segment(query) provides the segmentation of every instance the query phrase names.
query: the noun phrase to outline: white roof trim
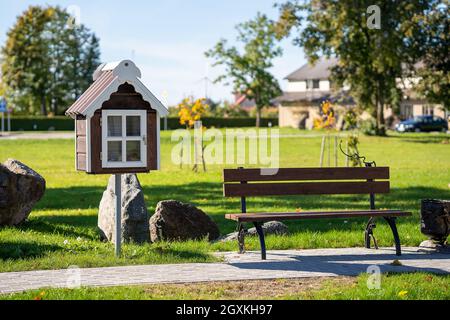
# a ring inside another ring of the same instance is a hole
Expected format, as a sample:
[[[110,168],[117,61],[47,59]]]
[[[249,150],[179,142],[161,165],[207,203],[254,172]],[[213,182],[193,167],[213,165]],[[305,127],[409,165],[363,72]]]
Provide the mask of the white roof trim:
[[[150,91],[139,79],[141,76],[141,72],[131,60],[123,60],[123,61],[104,64],[100,65],[93,76],[96,80],[102,72],[112,70],[114,75],[116,76],[115,80],[97,96],[95,100],[86,108],[84,114],[88,117],[92,117],[95,111],[100,108],[103,102],[109,100],[111,95],[118,90],[118,87],[126,82],[130,84],[135,88],[136,92],[141,94],[144,100],[148,101],[153,109],[157,111],[161,117],[168,115],[168,110]]]

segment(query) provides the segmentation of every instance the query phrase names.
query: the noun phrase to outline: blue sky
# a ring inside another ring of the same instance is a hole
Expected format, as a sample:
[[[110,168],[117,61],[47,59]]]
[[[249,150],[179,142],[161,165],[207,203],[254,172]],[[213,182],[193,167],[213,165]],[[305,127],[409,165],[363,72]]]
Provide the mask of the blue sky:
[[[259,10],[273,18],[278,14],[271,0],[145,0],[109,1],[105,0],[57,1],[0,0],[0,44],[4,43],[7,31],[14,23],[17,16],[31,4],[57,4],[63,7],[75,6],[79,8],[81,22],[96,33],[101,42],[102,61],[112,61],[130,58],[134,60],[142,72],[144,83],[162,100],[168,104],[174,104],[187,95],[205,96],[205,85],[203,79],[206,75],[213,80],[220,72],[220,68],[209,67],[210,63],[202,53],[210,48],[222,37],[234,41],[236,34],[234,26],[239,23],[253,18]],[[287,40],[282,43],[284,55],[276,60],[272,72],[279,80],[283,88],[285,83],[282,79],[305,62],[303,51]],[[231,99],[231,88],[218,84],[209,84],[209,96],[215,99]]]

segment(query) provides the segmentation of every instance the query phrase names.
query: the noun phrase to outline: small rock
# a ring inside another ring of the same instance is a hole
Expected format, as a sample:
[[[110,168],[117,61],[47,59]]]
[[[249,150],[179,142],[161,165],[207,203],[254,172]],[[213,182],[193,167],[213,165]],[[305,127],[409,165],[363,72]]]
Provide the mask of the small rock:
[[[121,228],[122,234],[122,242],[131,242],[140,243],[149,242],[149,217],[144,198],[142,188],[136,175],[134,174],[122,174],[121,185],[122,206],[121,210],[122,218]],[[115,242],[115,196],[114,192],[115,184],[114,176],[111,175],[107,188],[104,192],[99,206],[98,225],[100,232],[101,239]]]
[[[201,210],[190,204],[186,204],[175,200],[166,200],[158,203],[154,214],[150,220],[150,237],[153,242],[165,240],[167,241],[180,240],[201,239],[207,236],[210,241],[217,239],[220,234],[217,225],[212,221],[210,217]]]
[[[269,221],[271,222],[267,222],[262,225],[263,231],[265,235],[273,234],[280,235],[284,235],[288,234],[288,227],[283,223],[279,221]],[[237,240],[238,233],[237,232],[233,232],[233,233],[228,234],[220,238],[220,241],[224,242]],[[257,236],[257,232],[255,227],[248,229],[245,235],[248,236]]]
[[[446,244],[442,244],[436,241],[430,240],[424,240],[419,246],[418,252],[435,253],[450,253],[450,247]]]
[[[25,221],[31,212],[34,205],[41,199],[44,194],[46,186],[45,179],[36,172],[24,164],[17,160],[12,159],[8,159],[4,164],[0,164],[0,226],[15,226]]]
[[[390,264],[393,266],[402,266],[403,264],[397,259],[395,260]]]

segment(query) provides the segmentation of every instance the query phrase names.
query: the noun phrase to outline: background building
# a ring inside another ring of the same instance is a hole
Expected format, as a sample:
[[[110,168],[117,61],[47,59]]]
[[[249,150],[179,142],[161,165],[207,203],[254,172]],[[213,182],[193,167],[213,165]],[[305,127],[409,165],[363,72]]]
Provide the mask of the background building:
[[[355,102],[349,94],[347,88],[332,88],[332,84],[330,80],[330,70],[337,62],[337,58],[320,58],[314,65],[306,64],[284,78],[288,81],[286,90],[283,93],[277,100],[279,111],[279,126],[284,127],[304,128],[311,129],[313,126],[313,120],[319,116],[319,111],[321,102],[328,100],[332,102],[338,114],[338,126],[340,121],[339,113],[347,108],[351,108],[355,106]],[[386,121],[388,125],[393,125],[398,121],[421,115],[434,115],[447,119],[448,113],[439,105],[426,103],[427,101],[417,96],[412,87],[414,79],[407,79],[400,84],[403,86],[404,98],[400,105],[399,112],[394,112],[390,107],[385,110]],[[369,114],[363,114],[363,118],[368,118]]]

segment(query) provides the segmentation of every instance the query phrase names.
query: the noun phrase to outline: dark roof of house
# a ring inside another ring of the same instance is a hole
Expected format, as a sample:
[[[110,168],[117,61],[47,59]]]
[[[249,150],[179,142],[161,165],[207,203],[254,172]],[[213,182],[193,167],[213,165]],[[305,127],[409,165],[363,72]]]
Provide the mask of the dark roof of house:
[[[338,58],[331,58],[321,57],[313,64],[308,63],[304,65],[284,78],[287,80],[292,81],[302,81],[311,79],[315,79],[324,80],[329,79],[331,73],[330,69],[336,65],[337,65]],[[418,70],[424,67],[423,61],[419,61],[413,65],[413,70],[410,70],[406,64],[402,64],[403,71],[409,71]]]
[[[244,94],[238,95],[240,94],[236,94],[236,99],[234,103],[236,106],[240,106],[242,109],[247,110],[251,109],[251,108],[255,107],[256,104],[254,100],[252,99],[248,99],[246,95]]]
[[[283,92],[283,95],[277,98],[276,101],[278,103],[293,103],[300,102],[307,103],[313,105],[317,105],[324,101],[328,100],[335,103],[339,103],[345,105],[354,105],[354,100],[346,93],[348,92],[341,91],[334,93],[330,91],[308,91],[306,92]]]
[[[330,69],[337,64],[337,58],[330,58],[322,57],[317,61],[313,65],[308,63],[303,66],[284,78],[290,81],[299,81],[311,79],[317,79],[324,80],[329,78],[330,74]]]

